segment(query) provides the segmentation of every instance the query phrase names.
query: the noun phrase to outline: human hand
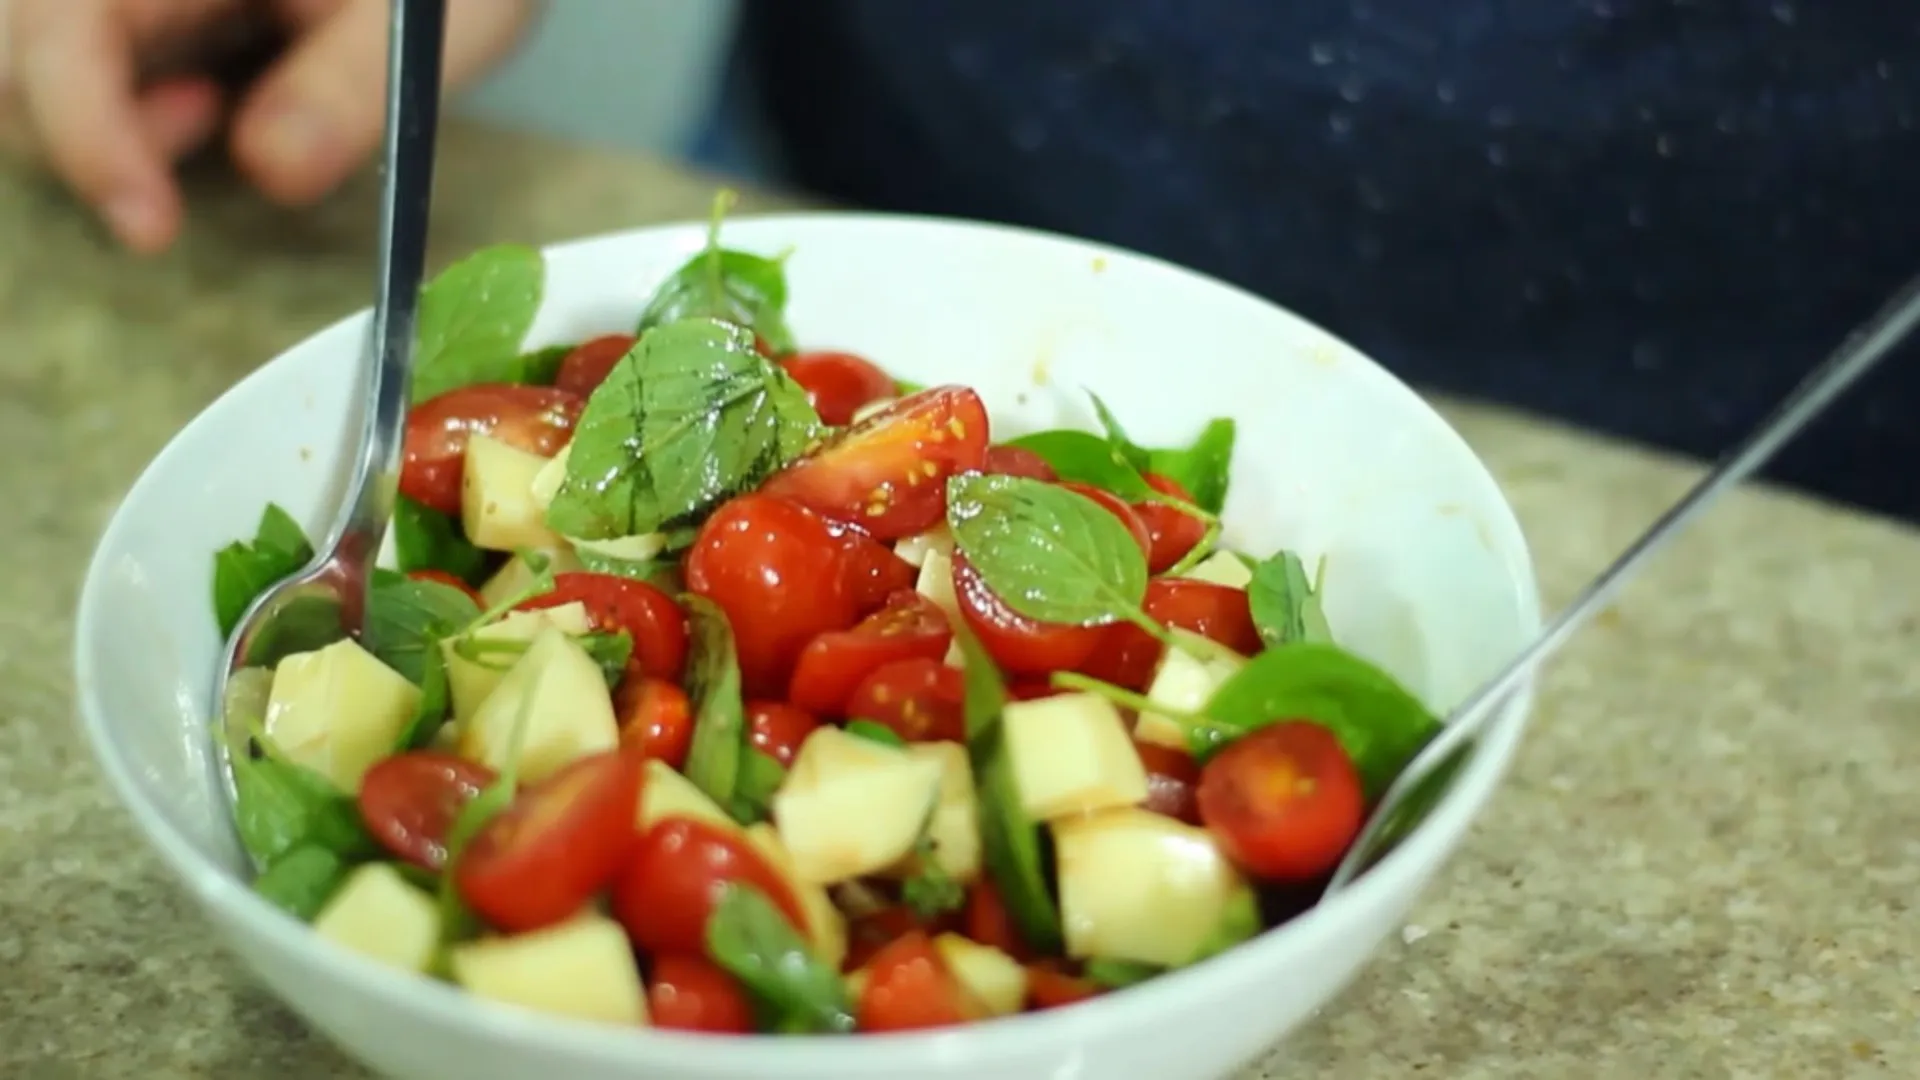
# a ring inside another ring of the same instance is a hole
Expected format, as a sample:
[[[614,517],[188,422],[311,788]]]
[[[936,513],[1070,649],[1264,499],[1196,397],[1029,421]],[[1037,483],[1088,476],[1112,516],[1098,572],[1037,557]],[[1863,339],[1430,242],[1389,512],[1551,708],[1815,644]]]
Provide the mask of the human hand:
[[[222,0],[0,0],[0,139],[48,167],[99,213],[120,242],[142,254],[163,250],[177,237],[185,213],[173,166],[215,137],[226,119],[230,153],[242,173],[271,200],[294,207],[318,200],[360,166],[378,146],[383,130],[388,0]],[[142,67],[162,53],[231,23],[249,6],[265,8],[285,27],[290,44],[256,81],[230,96],[209,72],[177,71],[143,82]],[[532,0],[461,0],[449,4],[444,73],[449,88],[469,82],[507,55],[532,14]]]

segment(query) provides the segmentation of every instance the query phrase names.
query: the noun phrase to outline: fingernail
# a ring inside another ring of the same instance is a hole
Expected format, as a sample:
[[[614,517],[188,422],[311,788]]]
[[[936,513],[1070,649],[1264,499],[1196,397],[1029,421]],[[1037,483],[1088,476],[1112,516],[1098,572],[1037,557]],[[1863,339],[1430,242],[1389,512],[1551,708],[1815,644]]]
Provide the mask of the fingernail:
[[[140,251],[155,250],[163,244],[165,224],[162,209],[154,198],[142,192],[130,191],[112,196],[102,204],[101,211],[109,227],[124,245]]]
[[[269,114],[264,133],[264,151],[279,164],[289,166],[311,166],[324,154],[329,135],[325,116],[318,110],[302,103],[286,103],[275,107]]]

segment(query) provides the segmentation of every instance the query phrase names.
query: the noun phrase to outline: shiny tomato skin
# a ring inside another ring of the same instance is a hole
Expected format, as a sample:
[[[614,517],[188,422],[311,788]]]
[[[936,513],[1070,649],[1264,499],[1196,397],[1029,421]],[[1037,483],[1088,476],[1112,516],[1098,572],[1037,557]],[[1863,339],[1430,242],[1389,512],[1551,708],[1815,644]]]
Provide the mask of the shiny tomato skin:
[[[581,758],[518,794],[512,804],[485,824],[455,861],[452,872],[462,900],[491,925],[510,932],[526,932],[553,925],[573,916],[615,877],[633,850],[642,774],[639,758],[616,749]]]
[[[862,618],[881,609],[899,592],[912,590],[917,578],[917,569],[894,553],[891,547],[880,543],[855,528],[840,526],[839,533],[846,565],[846,578],[854,606]]]
[[[866,404],[894,396],[896,389],[895,381],[881,369],[864,358],[845,352],[821,351],[794,354],[779,361],[781,366],[806,392],[808,400],[824,423],[835,426],[844,426],[851,423],[856,412]]]
[[[1024,941],[1020,936],[996,887],[983,877],[968,887],[966,903],[963,909],[963,923],[965,936],[979,944],[991,946],[1018,960],[1027,958],[1029,951]]]
[[[974,390],[956,385],[923,390],[848,428],[771,478],[762,488],[763,494],[792,500],[834,520],[856,525],[878,540],[889,541],[924,531],[939,522],[944,515],[946,480],[956,473],[978,469],[984,460],[989,425],[984,405]]]
[[[910,908],[904,905],[893,905],[850,919],[848,925],[848,950],[842,966],[844,971],[853,971],[863,967],[884,948],[903,935],[914,932],[931,932],[929,924]]]
[[[462,579],[447,571],[435,569],[419,569],[407,572],[407,577],[413,580],[432,582],[454,588],[465,594],[484,610],[488,606],[478,591]]]
[[[1150,551],[1150,536],[1146,526],[1130,505],[1117,496],[1088,484],[1076,482],[1063,482],[1061,486],[1093,501],[1111,514],[1125,526],[1144,556]]]
[[[443,393],[414,406],[408,414],[403,442],[399,493],[442,513],[460,515],[462,476],[466,445],[473,434],[485,434],[526,451],[551,457],[570,441],[584,399],[580,395],[550,387],[479,383]]]
[[[857,1029],[868,1032],[898,1032],[957,1025],[980,1019],[985,1011],[957,979],[926,933],[916,930],[900,936],[881,949],[867,965],[868,976],[856,1007]]]
[[[751,1001],[731,974],[698,953],[668,953],[653,957],[647,983],[649,1023],[656,1028],[723,1034],[753,1034],[756,1030]]]
[[[1149,571],[1157,575],[1178,564],[1206,537],[1208,525],[1195,515],[1162,502],[1144,500],[1132,504],[1132,509],[1144,524],[1149,535]],[[1176,481],[1156,473],[1148,473],[1145,477],[1147,484],[1160,493],[1192,505],[1192,495]]]
[[[992,658],[1011,675],[1044,675],[1055,671],[1076,669],[1102,641],[1106,628],[1042,623],[1015,612],[988,588],[963,554],[956,552],[952,564],[953,586],[962,618]]]
[[[820,726],[820,721],[806,710],[784,702],[765,700],[753,700],[745,704],[748,744],[773,758],[783,766],[790,766],[800,746]]]
[[[1014,701],[1027,701],[1043,699],[1071,692],[1062,688],[1052,685],[1050,681],[1036,678],[1010,683],[1007,688],[1008,699]]]
[[[1099,642],[1086,660],[1075,669],[1082,674],[1136,692],[1142,692],[1150,685],[1163,649],[1160,642],[1132,623],[1116,623],[1104,628]],[[1153,586],[1149,583],[1149,595]]]
[[[885,725],[907,742],[964,741],[965,734],[963,673],[934,659],[919,657],[886,663],[872,671],[854,692],[847,706],[847,717],[870,720]]]
[[[1334,735],[1323,726],[1306,721],[1285,721],[1250,732],[1218,752],[1202,769],[1196,797],[1200,818],[1228,858],[1253,877],[1275,883],[1306,882],[1332,870],[1358,835],[1364,821],[1365,801],[1358,771]]]
[[[655,758],[678,771],[683,767],[691,745],[693,723],[691,703],[685,691],[676,683],[653,676],[630,674],[623,678],[613,697],[616,716],[620,729],[622,747],[638,752],[643,758]]]
[[[1049,482],[1057,481],[1058,475],[1048,462],[1037,453],[1018,446],[994,445],[988,448],[980,471],[987,474],[1017,476]]]
[[[1060,971],[1054,964],[1037,963],[1027,966],[1028,1004],[1032,1010],[1048,1010],[1068,1006],[1099,996],[1102,991],[1100,987],[1086,979]]]
[[[688,646],[688,630],[685,615],[672,597],[652,584],[618,575],[581,571],[556,574],[552,590],[521,603],[517,610],[547,609],[577,602],[582,603],[596,631],[627,631],[634,647],[627,671],[677,682],[681,677]]]
[[[554,387],[586,397],[591,395],[604,381],[612,369],[633,347],[637,339],[633,334],[615,333],[592,338],[577,345],[562,358],[555,381]]]
[[[846,717],[849,700],[869,674],[888,662],[917,658],[939,661],[949,648],[953,634],[942,611],[928,599],[907,590],[902,599],[867,617],[850,630],[823,634],[813,639],[801,652],[788,690],[787,700],[822,717]]]
[[[732,882],[759,889],[803,934],[807,924],[787,882],[739,832],[688,818],[666,818],[646,829],[625,868],[614,879],[610,909],[636,945],[654,956],[677,952],[705,954],[705,930],[708,919]]]
[[[734,632],[743,682],[748,696],[776,698],[784,694],[800,651],[819,634],[848,629],[860,619],[859,590],[851,584],[843,530],[810,510],[763,494],[748,494],[724,504],[702,526],[682,566],[688,588],[722,608]]]
[[[492,768],[453,754],[431,751],[408,751],[380,760],[364,774],[356,802],[368,831],[391,853],[422,869],[437,872],[445,866],[447,834],[468,802],[498,779]]]
[[[1262,642],[1251,616],[1248,594],[1245,590],[1209,582],[1182,578],[1161,578],[1150,582],[1143,605],[1147,614],[1164,625],[1187,630],[1209,638],[1243,655],[1251,656],[1261,650]]]
[[[1135,748],[1147,773],[1149,793],[1141,808],[1193,825],[1201,824],[1197,805],[1196,792],[1200,771],[1196,762],[1187,754],[1167,747],[1135,741]]]

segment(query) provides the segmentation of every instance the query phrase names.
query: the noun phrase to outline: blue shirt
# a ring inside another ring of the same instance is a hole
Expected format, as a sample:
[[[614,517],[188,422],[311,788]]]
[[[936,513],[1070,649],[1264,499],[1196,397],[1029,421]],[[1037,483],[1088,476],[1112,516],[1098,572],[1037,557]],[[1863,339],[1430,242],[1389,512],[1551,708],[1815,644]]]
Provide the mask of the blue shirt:
[[[1714,454],[1743,433],[1920,262],[1920,8],[1862,0],[960,0],[749,0],[742,49],[791,177],[825,194],[882,208],[997,218],[1090,236],[1168,257],[1243,284],[1329,327],[1416,384],[1506,402],[1691,453]],[[1920,486],[1907,462],[1920,460],[1920,374],[1902,356],[1791,452],[1776,476],[1873,507],[1920,518]]]

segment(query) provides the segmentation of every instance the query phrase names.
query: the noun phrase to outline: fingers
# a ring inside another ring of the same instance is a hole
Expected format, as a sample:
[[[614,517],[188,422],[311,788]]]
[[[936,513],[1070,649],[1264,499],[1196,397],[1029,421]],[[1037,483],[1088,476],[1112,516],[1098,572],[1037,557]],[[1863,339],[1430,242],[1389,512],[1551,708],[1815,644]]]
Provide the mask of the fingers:
[[[242,106],[234,124],[233,151],[240,168],[271,198],[294,205],[307,204],[323,196],[367,160],[379,143],[383,129],[388,7],[386,0],[282,0],[282,11],[307,28],[292,51],[264,77]],[[443,75],[450,87],[464,84],[508,54],[532,11],[528,0],[463,0],[450,6]]]

